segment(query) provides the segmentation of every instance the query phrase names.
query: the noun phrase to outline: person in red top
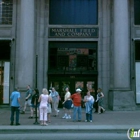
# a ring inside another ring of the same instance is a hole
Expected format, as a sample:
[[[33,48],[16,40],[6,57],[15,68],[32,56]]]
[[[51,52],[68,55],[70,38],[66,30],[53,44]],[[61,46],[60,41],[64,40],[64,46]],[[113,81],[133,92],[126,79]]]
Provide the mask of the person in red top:
[[[82,90],[78,88],[77,90],[76,88],[76,93],[73,94],[73,96],[72,94],[70,98],[73,100],[73,106],[74,104],[73,111],[73,121],[76,121],[76,115],[78,112],[78,120],[80,123],[81,119],[81,103],[82,99],[81,94],[80,94]]]

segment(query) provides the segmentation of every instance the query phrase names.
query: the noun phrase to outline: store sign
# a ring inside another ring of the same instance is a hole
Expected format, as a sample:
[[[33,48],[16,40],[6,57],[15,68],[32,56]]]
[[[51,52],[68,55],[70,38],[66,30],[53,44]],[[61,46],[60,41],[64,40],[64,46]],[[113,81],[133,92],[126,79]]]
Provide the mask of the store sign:
[[[97,38],[98,36],[98,28],[49,28],[49,37],[51,38],[55,38],[53,37],[58,38]]]

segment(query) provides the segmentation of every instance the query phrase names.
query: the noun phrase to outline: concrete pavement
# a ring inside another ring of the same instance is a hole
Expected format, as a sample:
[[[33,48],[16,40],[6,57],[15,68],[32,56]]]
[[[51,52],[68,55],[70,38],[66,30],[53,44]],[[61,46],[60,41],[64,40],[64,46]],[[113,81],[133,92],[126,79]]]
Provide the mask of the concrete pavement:
[[[14,126],[16,125],[10,126],[10,107],[6,108],[1,108],[0,111],[0,133],[3,133],[8,132],[8,133],[16,131],[16,132],[19,131],[20,132],[25,131],[28,133],[34,132],[38,132],[55,131],[55,132],[60,131],[78,131],[82,132],[83,131],[93,132],[104,131],[102,132],[108,131],[112,131],[116,132],[123,131],[127,132],[128,129],[132,128],[136,129],[140,129],[140,112],[139,110],[135,111],[112,111],[108,110],[104,113],[101,114],[93,113],[93,122],[85,122],[85,111],[83,108],[82,113],[82,121],[80,122],[73,122],[72,119],[62,119],[63,113],[63,109],[60,109],[59,116],[55,117],[54,118],[51,114],[51,123],[47,126],[34,125],[33,123],[35,122],[35,118],[31,119],[27,119],[30,115],[29,107],[25,114],[20,114],[20,126]],[[39,118],[38,121],[39,123]]]

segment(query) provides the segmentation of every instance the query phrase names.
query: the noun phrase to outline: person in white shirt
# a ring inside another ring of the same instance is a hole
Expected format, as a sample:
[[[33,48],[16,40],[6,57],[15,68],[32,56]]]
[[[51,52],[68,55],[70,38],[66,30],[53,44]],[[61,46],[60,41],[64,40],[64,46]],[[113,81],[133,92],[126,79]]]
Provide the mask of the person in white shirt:
[[[94,101],[94,97],[90,94],[90,91],[88,91],[86,96],[84,98],[85,105],[86,113],[86,118],[85,122],[92,122],[92,113]]]
[[[72,103],[71,97],[70,99],[71,93],[69,92],[69,88],[68,87],[64,90],[66,91],[63,104],[64,108],[64,112],[65,112],[64,116],[61,118],[67,119],[71,119],[71,114],[70,116],[71,112],[70,111]]]

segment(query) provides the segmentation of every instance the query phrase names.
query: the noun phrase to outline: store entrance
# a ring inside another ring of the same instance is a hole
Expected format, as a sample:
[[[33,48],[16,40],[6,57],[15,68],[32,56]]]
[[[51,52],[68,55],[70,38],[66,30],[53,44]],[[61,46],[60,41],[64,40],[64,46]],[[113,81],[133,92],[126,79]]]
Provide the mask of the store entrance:
[[[81,88],[82,90],[82,97],[84,97],[89,89],[93,94],[94,89],[96,92],[97,86],[97,77],[98,73],[97,68],[97,42],[92,42],[66,41],[50,41],[49,44],[48,68],[48,87],[54,87],[58,91],[61,98],[61,101],[59,107],[62,107],[62,102],[64,101],[64,97],[65,93],[64,89],[67,85],[69,87],[71,94],[75,93],[75,89],[77,88]]]
[[[62,75],[64,76],[58,76],[54,77],[50,76],[49,78],[49,82],[47,83],[49,83],[48,87],[50,88],[51,87],[55,87],[55,88],[59,93],[61,100],[59,103],[59,107],[61,108],[62,107],[62,103],[64,100],[65,91],[65,87],[69,87],[71,94],[75,93],[75,89],[79,88],[82,89],[82,94],[81,92],[82,98],[86,95],[86,94],[89,89],[94,97],[96,93],[95,92],[97,88],[97,79],[94,75],[94,77],[87,76],[89,77],[85,76],[84,78],[84,76],[80,77],[75,75],[70,76],[66,76]]]

